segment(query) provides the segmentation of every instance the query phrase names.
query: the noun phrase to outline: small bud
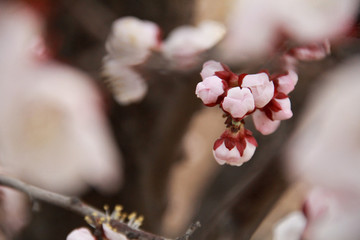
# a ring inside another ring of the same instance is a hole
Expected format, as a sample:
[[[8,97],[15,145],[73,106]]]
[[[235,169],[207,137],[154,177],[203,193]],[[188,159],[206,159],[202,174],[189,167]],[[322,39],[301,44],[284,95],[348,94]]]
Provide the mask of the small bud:
[[[290,118],[294,115],[293,114],[291,110],[291,103],[289,98],[287,97],[288,98],[278,99],[274,99],[274,101],[275,101],[280,105],[281,109],[282,110],[276,111],[274,111],[272,116],[273,120],[285,120]]]
[[[205,78],[202,82],[198,82],[196,89],[195,94],[196,92],[197,97],[201,99],[205,105],[215,105],[217,102],[219,98],[224,92],[224,85],[223,80],[216,76],[213,76]]]
[[[227,164],[235,166],[241,166],[245,162],[249,161],[253,155],[256,149],[257,145],[256,140],[252,136],[250,131],[244,129],[243,125],[239,132],[233,133],[227,129],[222,135],[214,144],[213,150],[213,154],[216,160],[220,165]]]
[[[219,62],[213,61],[215,60],[211,60],[206,62],[203,64],[202,72],[201,70],[200,74],[203,80],[208,77],[216,75],[215,74],[215,72],[222,71],[224,71],[223,65]]]
[[[236,87],[229,89],[221,105],[221,106],[224,111],[229,113],[234,118],[243,118],[247,113],[252,111],[255,109],[255,105],[254,98],[250,90],[251,89],[245,88]]]
[[[241,87],[246,87],[250,89],[254,98],[256,108],[261,108],[263,107],[273,98],[274,94],[274,85],[272,81],[270,81],[268,74],[264,72],[260,72],[262,73],[254,74],[248,74],[244,76],[241,80],[242,82]]]
[[[289,70],[286,74],[282,75],[273,81],[277,82],[276,83],[276,90],[285,94],[288,94],[293,91],[298,80],[298,76],[296,72],[292,70]]]

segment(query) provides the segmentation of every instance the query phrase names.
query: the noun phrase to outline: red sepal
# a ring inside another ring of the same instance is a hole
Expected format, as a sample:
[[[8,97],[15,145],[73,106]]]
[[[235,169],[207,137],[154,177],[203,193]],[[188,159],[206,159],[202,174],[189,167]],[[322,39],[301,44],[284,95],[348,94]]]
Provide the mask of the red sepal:
[[[238,139],[240,140],[236,142],[236,147],[240,154],[240,156],[243,156],[244,151],[246,147],[246,142],[244,138],[240,138],[242,139]]]
[[[214,73],[216,74],[215,75],[220,78],[227,81],[230,77],[231,75],[231,73],[227,71],[218,71]]]
[[[274,98],[279,99],[283,99],[288,98],[288,94],[287,96],[286,94],[282,92],[278,92]]]
[[[226,148],[230,150],[234,148],[236,144],[236,143],[235,139],[229,138],[225,138],[224,141]]]
[[[214,150],[216,150],[224,141],[224,139],[220,139],[222,138],[218,139],[217,139],[214,144],[213,149]]]
[[[238,85],[241,86],[244,78],[246,75],[249,75],[245,73],[241,74],[238,76]]]

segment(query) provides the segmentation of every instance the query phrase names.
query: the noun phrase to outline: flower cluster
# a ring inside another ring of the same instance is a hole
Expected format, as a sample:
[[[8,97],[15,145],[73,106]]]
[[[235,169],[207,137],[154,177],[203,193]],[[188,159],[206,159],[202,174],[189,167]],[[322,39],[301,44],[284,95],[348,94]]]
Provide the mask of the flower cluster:
[[[144,98],[147,92],[146,76],[142,76],[138,71],[140,66],[146,62],[151,55],[155,51],[164,58],[169,65],[167,67],[179,70],[186,70],[199,64],[203,53],[210,49],[222,39],[225,33],[225,29],[223,25],[214,21],[203,21],[197,26],[181,26],[174,29],[165,40],[161,38],[161,30],[157,24],[153,22],[139,19],[134,17],[123,17],[115,21],[112,26],[112,30],[106,42],[106,46],[107,54],[104,59],[103,64],[103,74],[117,102],[122,105],[127,105],[139,101]]]
[[[238,75],[233,73],[225,64],[211,60],[204,63],[201,73],[202,81],[197,84],[196,91],[197,97],[201,99],[206,106],[212,106],[219,105],[225,113],[227,128],[221,136],[215,143],[213,149],[214,156],[218,163],[222,164],[226,163],[231,165],[240,166],[251,158],[257,146],[256,141],[249,130],[245,129],[243,119],[252,114],[255,127],[259,132],[265,135],[273,133],[278,127],[281,120],[285,120],[292,117],[291,104],[288,94],[293,91],[298,79],[297,73],[291,69],[281,74],[270,75],[266,70],[255,74],[242,74]]]

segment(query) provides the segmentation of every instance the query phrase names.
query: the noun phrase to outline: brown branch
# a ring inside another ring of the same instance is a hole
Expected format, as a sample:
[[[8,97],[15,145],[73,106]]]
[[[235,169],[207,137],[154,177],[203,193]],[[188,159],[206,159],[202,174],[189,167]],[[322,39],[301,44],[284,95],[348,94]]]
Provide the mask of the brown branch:
[[[39,201],[49,203],[63,208],[74,212],[80,215],[84,216],[95,215],[99,218],[106,217],[105,213],[81,201],[79,198],[66,196],[49,191],[26,183],[14,177],[9,176],[4,174],[0,174],[0,185],[6,186],[20,191],[26,193],[32,201]],[[148,240],[171,240],[164,237],[155,235],[151,233],[137,229],[132,228],[125,223],[115,220],[111,220],[111,225],[121,232],[125,234],[129,239]],[[183,237],[177,238],[177,240],[188,240],[190,235],[201,225],[198,221],[188,229]]]
[[[199,228],[201,227],[201,225],[199,221],[198,221],[194,223],[193,223],[186,232],[184,236],[177,238],[175,239],[178,240],[188,240],[193,233]]]

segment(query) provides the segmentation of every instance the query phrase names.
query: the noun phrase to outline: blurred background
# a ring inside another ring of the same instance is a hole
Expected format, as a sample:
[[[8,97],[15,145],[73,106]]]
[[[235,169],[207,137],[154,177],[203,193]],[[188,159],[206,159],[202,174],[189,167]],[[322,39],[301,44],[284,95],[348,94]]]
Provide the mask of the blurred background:
[[[312,147],[320,150],[315,154],[306,155],[304,161],[329,158],[333,151],[339,153],[334,162],[343,156],[341,142],[350,135],[353,146],[346,149],[346,160],[338,169],[344,166],[344,173],[357,166],[359,141],[359,84],[345,80],[359,78],[354,69],[358,68],[359,61],[351,61],[360,51],[356,21],[358,1],[343,1],[349,6],[340,11],[350,25],[342,35],[335,33],[331,55],[319,61],[300,62],[297,67],[299,78],[295,91],[290,94],[294,117],[281,123],[280,127],[274,134],[263,136],[255,130],[250,120],[246,120],[247,127],[252,130],[259,145],[252,160],[240,167],[220,166],[212,157],[212,145],[225,128],[221,109],[204,107],[194,93],[196,84],[201,80],[199,73],[204,61],[211,59],[226,62],[235,73],[256,72],[262,69],[278,70],[280,62],[277,51],[285,45],[277,46],[279,39],[288,38],[287,46],[310,42],[311,37],[301,38],[282,27],[272,49],[267,46],[259,53],[243,58],[241,50],[228,59],[234,41],[241,45],[241,38],[232,40],[203,53],[200,61],[185,69],[170,68],[156,52],[144,63],[134,68],[147,80],[148,92],[141,101],[125,106],[116,102],[101,73],[106,52],[105,46],[113,21],[126,15],[155,22],[161,29],[164,40],[175,27],[187,24],[195,24],[207,19],[219,21],[229,27],[229,34],[242,25],[233,21],[234,16],[240,15],[239,4],[245,9],[248,1],[182,0],[24,0],[20,1],[2,1],[0,7],[0,70],[4,73],[0,78],[0,164],[3,171],[9,172],[28,182],[56,192],[78,196],[86,202],[100,209],[105,205],[121,204],[127,212],[135,211],[145,216],[143,230],[171,238],[181,236],[192,222],[200,221],[202,227],[195,232],[192,239],[272,239],[273,224],[290,212],[301,209],[306,193],[314,183],[320,185],[333,176],[329,174],[320,179],[313,178],[320,173],[315,170],[307,175],[297,169],[304,153]],[[0,219],[4,235],[18,240],[53,239],[64,239],[71,230],[85,225],[83,218],[71,212],[48,204],[26,201],[28,209],[20,213],[28,217],[19,224]],[[347,125],[347,119],[351,119],[351,128],[344,137],[341,131],[327,135],[334,125]],[[316,132],[328,119],[334,120],[328,129]],[[337,73],[329,72],[344,64],[352,67]],[[343,184],[360,184],[355,176]],[[274,21],[269,15],[260,21]],[[321,161],[314,169],[324,169]],[[341,82],[333,88],[323,86]],[[255,12],[256,16],[263,14],[262,9]],[[338,139],[327,144],[325,139]],[[19,11],[14,4],[22,4]],[[314,136],[320,136],[313,145]],[[333,26],[329,21],[325,28]],[[45,36],[41,40],[35,36]],[[6,230],[11,224],[12,230]]]

